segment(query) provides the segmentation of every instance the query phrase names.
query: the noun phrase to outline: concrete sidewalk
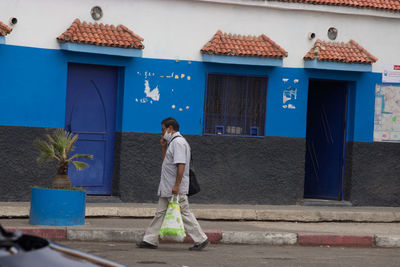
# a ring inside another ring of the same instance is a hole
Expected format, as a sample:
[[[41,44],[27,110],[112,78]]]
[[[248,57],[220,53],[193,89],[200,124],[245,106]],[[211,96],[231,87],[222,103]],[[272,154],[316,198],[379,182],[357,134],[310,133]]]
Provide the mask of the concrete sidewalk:
[[[204,205],[192,204],[191,208],[212,243],[245,244],[286,245],[312,245],[379,247],[400,247],[400,208],[378,207],[346,207],[294,206],[235,205]],[[85,225],[68,227],[36,226],[28,224],[29,203],[3,202],[0,206],[0,224],[11,230],[20,230],[55,240],[106,241],[136,242],[142,239],[145,230],[155,212],[155,204],[111,203],[87,203]],[[187,238],[186,242],[191,242],[191,238]]]

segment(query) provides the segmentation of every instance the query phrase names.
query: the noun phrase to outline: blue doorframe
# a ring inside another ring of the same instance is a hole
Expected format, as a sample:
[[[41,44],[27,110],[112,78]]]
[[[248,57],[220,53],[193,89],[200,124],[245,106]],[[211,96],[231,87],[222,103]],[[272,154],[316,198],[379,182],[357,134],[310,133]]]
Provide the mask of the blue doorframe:
[[[348,82],[325,80],[318,80],[310,79],[309,84],[307,119],[306,149],[305,168],[304,198],[313,198],[342,200],[343,196],[343,188],[346,134],[348,87]]]
[[[90,167],[82,171],[77,171],[74,166],[70,166],[68,174],[73,185],[85,188],[88,194],[110,195],[112,190],[112,181],[114,154],[116,118],[116,111],[119,73],[118,68],[114,67],[82,64],[69,63],[68,68],[66,110],[65,128],[75,134],[79,135],[74,153],[93,154],[94,160],[82,160],[88,163]]]

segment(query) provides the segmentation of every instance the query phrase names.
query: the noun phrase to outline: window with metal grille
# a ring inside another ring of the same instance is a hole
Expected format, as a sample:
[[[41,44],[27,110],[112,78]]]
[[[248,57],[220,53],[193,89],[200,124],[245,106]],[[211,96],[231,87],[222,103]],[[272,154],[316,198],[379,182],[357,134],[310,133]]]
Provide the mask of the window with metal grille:
[[[260,136],[264,136],[266,105],[267,83],[267,77],[228,75],[212,74],[208,74],[206,101],[204,130],[204,134],[229,135]]]

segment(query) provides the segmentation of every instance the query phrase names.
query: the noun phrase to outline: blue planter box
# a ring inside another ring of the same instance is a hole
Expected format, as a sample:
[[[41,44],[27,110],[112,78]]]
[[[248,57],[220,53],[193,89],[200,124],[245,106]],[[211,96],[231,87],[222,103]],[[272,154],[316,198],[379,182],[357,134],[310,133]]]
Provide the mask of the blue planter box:
[[[83,225],[85,218],[85,202],[86,194],[84,191],[51,189],[33,188],[31,197],[30,218],[29,223],[36,225],[70,226],[79,225]]]

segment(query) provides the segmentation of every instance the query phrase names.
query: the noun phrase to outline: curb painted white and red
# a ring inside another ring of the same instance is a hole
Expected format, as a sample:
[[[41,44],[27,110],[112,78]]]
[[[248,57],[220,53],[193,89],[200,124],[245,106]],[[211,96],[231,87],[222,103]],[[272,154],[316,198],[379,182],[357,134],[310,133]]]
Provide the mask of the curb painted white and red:
[[[26,234],[39,236],[43,238],[50,239],[56,241],[60,241],[67,240],[67,229],[65,228],[48,228],[50,229],[44,228],[18,228],[6,227],[6,230],[9,231],[13,232],[18,231],[16,230],[21,231]]]
[[[303,233],[298,233],[298,244],[304,246],[318,246],[322,245],[329,246],[336,246],[357,247],[374,247],[374,235],[349,235],[337,234]]]
[[[400,247],[400,236],[380,235],[361,235],[341,234],[319,233],[286,233],[251,231],[234,231],[204,230],[211,243],[216,244],[248,244],[271,245],[289,245],[312,246],[333,246],[356,247],[383,247],[387,248]],[[92,241],[115,242],[137,242],[143,239],[144,229],[107,229],[97,228],[87,229],[68,227],[46,228],[12,228],[10,227],[6,230],[13,231],[19,230],[27,234],[31,234],[56,241]],[[188,236],[184,242],[189,243],[194,241]]]

